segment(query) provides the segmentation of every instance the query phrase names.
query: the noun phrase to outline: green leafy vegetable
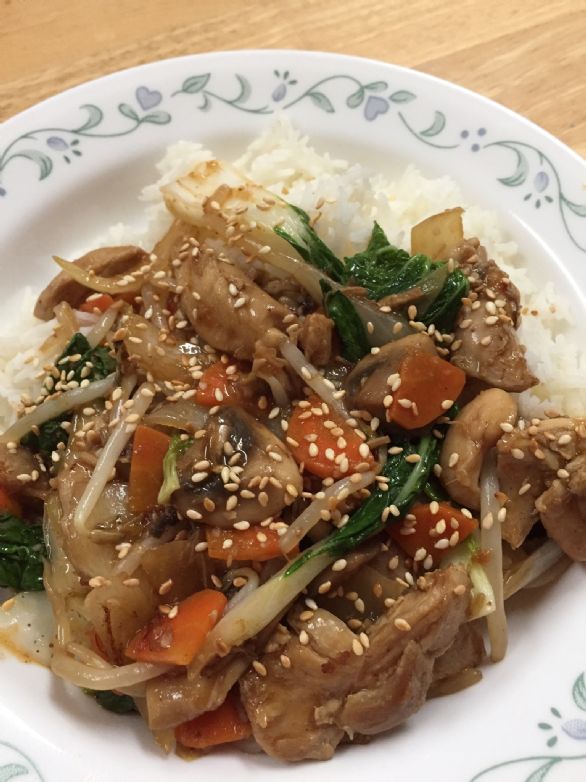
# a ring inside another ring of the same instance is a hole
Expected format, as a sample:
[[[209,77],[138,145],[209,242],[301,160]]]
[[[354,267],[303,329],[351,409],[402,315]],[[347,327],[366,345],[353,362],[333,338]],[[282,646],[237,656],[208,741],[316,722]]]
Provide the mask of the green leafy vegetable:
[[[133,698],[127,695],[119,694],[112,691],[96,691],[84,688],[84,692],[95,699],[98,704],[103,708],[111,712],[122,715],[137,712],[136,706]]]
[[[477,619],[495,611],[495,597],[493,589],[485,569],[479,560],[480,548],[477,535],[473,534],[442,558],[441,567],[445,568],[452,564],[464,567],[468,572],[472,586],[471,593],[472,599],[471,603],[472,611],[470,619]],[[483,596],[484,600],[473,600],[479,596]]]
[[[462,298],[467,296],[469,289],[469,281],[460,269],[455,269],[448,276],[439,294],[427,309],[418,317],[428,326],[433,323],[438,330],[445,332],[452,331],[461,305]]]
[[[335,325],[342,344],[342,356],[350,362],[356,362],[370,352],[367,333],[362,321],[352,303],[341,291],[324,291],[324,305],[326,313],[333,321]]]
[[[345,265],[339,260],[319,237],[310,224],[309,215],[298,207],[287,204],[294,216],[294,220],[288,223],[288,231],[279,224],[273,228],[275,233],[287,241],[299,254],[306,262],[325,273],[337,282],[344,283],[347,277]]]
[[[180,435],[174,435],[171,439],[169,447],[163,461],[163,483],[158,495],[157,502],[162,505],[166,504],[169,502],[172,495],[180,486],[177,470],[177,460],[193,443],[193,438],[182,439]]]
[[[43,580],[43,559],[45,552],[42,525],[38,524],[28,524],[8,513],[0,513],[0,587],[6,587],[21,591],[40,591],[44,589]]]
[[[382,519],[384,509],[394,504],[400,513],[391,518],[399,519],[406,513],[416,497],[422,490],[439,455],[440,441],[430,434],[421,438],[417,446],[409,442],[405,442],[401,453],[389,457],[381,471],[388,480],[388,489],[376,488],[365,502],[354,512],[345,526],[331,534],[320,546],[313,547],[302,554],[290,565],[285,574],[289,576],[311,559],[323,555],[337,558],[354,549],[363,542],[384,528],[387,522]],[[413,464],[406,461],[406,456],[418,454],[420,460]]]
[[[75,333],[56,363],[58,369],[65,372],[68,381],[74,380],[80,383],[85,379],[91,382],[105,378],[116,369],[116,362],[105,347],[92,348],[84,335],[80,333]],[[39,454],[47,465],[52,465],[51,453],[57,449],[60,443],[67,443],[69,437],[68,432],[60,425],[72,419],[68,413],[41,424],[38,434],[31,432],[21,439],[21,444]],[[69,360],[65,361],[69,357],[76,357],[74,361]]]

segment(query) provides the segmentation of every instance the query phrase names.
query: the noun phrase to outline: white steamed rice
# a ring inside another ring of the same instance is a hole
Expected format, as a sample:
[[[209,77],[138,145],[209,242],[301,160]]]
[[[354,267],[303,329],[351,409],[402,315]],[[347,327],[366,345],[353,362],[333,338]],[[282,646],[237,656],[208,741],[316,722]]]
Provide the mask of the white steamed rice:
[[[524,308],[540,314],[524,316],[520,330],[520,339],[526,345],[529,365],[543,383],[520,395],[520,409],[525,416],[539,415],[550,408],[569,415],[586,415],[586,390],[583,383],[586,354],[568,335],[570,325],[566,310],[551,284],[539,286],[531,279],[515,242],[505,235],[494,212],[467,203],[457,183],[448,177],[426,178],[411,164],[393,181],[381,174],[372,175],[360,165],[318,153],[309,142],[286,118],[280,117],[248,147],[236,164],[255,181],[315,216],[317,203],[322,213],[315,227],[322,238],[341,257],[365,248],[375,218],[386,232],[391,242],[408,249],[411,226],[430,215],[454,206],[464,206],[465,235],[479,237],[489,253],[520,289]],[[14,418],[16,404],[23,393],[35,398],[39,388],[39,368],[35,350],[50,333],[53,325],[36,320],[32,314],[34,297],[28,288],[5,305],[11,316],[4,318],[4,330],[0,331],[0,426],[3,430]],[[150,250],[170,224],[171,218],[165,209],[159,187],[186,173],[197,163],[214,156],[200,144],[181,141],[170,146],[157,166],[160,180],[142,190],[139,198],[145,205],[146,225],[139,231],[119,222],[79,251],[112,244],[137,244]]]

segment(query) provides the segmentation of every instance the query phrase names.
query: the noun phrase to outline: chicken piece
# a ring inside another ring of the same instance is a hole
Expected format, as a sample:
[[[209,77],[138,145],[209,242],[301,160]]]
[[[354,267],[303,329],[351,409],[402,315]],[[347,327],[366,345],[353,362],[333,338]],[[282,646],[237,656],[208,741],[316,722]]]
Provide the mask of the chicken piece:
[[[194,445],[184,454],[178,464],[178,471],[181,488],[173,495],[172,502],[184,517],[191,508],[202,514],[202,523],[228,529],[236,522],[244,520],[256,525],[270,516],[277,516],[282,509],[291,504],[302,489],[302,482],[298,467],[289,451],[269,429],[239,408],[227,408],[211,418],[206,437],[195,441]],[[192,481],[194,473],[203,471],[193,466],[204,459],[210,463],[207,479]],[[242,454],[241,460],[226,471],[228,459],[237,452]],[[230,497],[236,497],[238,501],[235,507],[228,510],[226,504]],[[240,493],[230,490],[236,482]]]
[[[214,348],[232,354],[238,359],[253,359],[255,345],[269,330],[275,328],[283,331],[296,322],[296,318],[287,307],[275,300],[257,285],[237,266],[206,254],[183,265],[178,272],[178,281],[185,287],[181,297],[181,307],[200,337]]]
[[[299,338],[300,345],[308,361],[315,366],[322,367],[330,363],[332,356],[332,338],[334,325],[332,320],[323,314],[318,312],[314,312],[306,316],[302,323]]]
[[[502,437],[497,446],[498,455],[497,464],[501,488],[508,498],[506,519],[502,526],[503,537],[515,548],[519,547],[539,517],[550,536],[568,556],[579,561],[586,561],[586,423],[585,419],[554,418],[544,420],[523,430],[516,429]]]
[[[514,392],[524,391],[538,382],[527,366],[524,347],[519,343],[515,330],[519,319],[519,291],[493,261],[487,258],[486,250],[478,244],[478,240],[470,240],[462,243],[451,253],[470,282],[469,303],[464,304],[460,311],[454,337],[459,346],[453,353],[452,362],[466,372],[468,376],[480,379],[495,387]]]
[[[469,597],[469,582],[465,571],[455,566],[427,576],[424,591],[410,591],[368,629],[369,646],[365,648],[347,626],[330,613],[320,609],[304,622],[295,614],[290,621],[297,631],[300,627],[307,633],[308,643],[301,643],[299,636],[281,633],[278,640],[260,660],[268,673],[263,677],[251,668],[240,681],[242,701],[251,722],[255,739],[267,754],[280,760],[329,759],[344,736],[371,735],[390,729],[406,719],[422,705],[433,676],[434,661],[452,644],[461,625],[465,621]]]
[[[291,399],[298,398],[302,393],[302,383],[298,376],[289,368],[289,364],[279,355],[278,348],[282,338],[280,332],[273,329],[256,342],[255,347],[251,374],[251,378],[260,378],[266,382],[270,389],[276,404],[282,407],[288,407]]]
[[[435,662],[433,672],[433,678],[435,682],[454,677],[466,669],[475,667],[481,664],[485,655],[485,650],[483,638],[478,621],[462,624],[452,644]]]
[[[74,261],[78,266],[94,272],[98,275],[108,277],[116,276],[134,270],[148,261],[148,254],[142,249],[135,246],[103,247],[92,251]],[[80,306],[92,291],[70,277],[64,272],[60,272],[49,284],[38,297],[34,310],[34,315],[43,320],[51,320],[54,316],[53,310],[55,306],[62,301],[67,301],[74,309]]]
[[[44,500],[49,492],[49,486],[47,474],[41,470],[41,463],[26,447],[19,446],[14,450],[9,451],[6,444],[0,443],[0,486],[6,489],[9,494],[37,499]],[[19,476],[33,476],[37,475],[36,479],[19,479]]]
[[[371,354],[361,359],[347,377],[345,381],[350,406],[362,410],[366,410],[384,421],[386,413],[383,402],[386,395],[390,393],[390,388],[387,382],[389,376],[397,372],[400,364],[404,357],[410,353],[423,352],[436,355],[436,350],[432,339],[425,334],[414,334],[382,346],[377,354]]]

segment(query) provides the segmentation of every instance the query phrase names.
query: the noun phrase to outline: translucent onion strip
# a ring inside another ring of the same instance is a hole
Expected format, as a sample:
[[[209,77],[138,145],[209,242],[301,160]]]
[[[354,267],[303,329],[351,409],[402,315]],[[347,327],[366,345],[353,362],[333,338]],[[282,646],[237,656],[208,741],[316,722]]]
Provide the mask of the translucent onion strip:
[[[337,392],[326,381],[316,368],[308,362],[302,351],[298,348],[288,339],[284,339],[279,346],[280,352],[294,370],[302,379],[306,385],[310,387],[315,393],[344,419],[348,419],[348,413],[342,401],[333,395]]]
[[[503,659],[506,653],[508,643],[506,614],[504,608],[502,550],[502,540],[500,523],[497,518],[500,506],[496,496],[499,490],[495,455],[491,452],[486,459],[482,470],[480,485],[481,491],[480,514],[481,519],[480,534],[480,543],[481,549],[490,551],[490,557],[484,568],[493,588],[495,605],[495,611],[486,617],[489,638],[491,646],[491,658],[494,663]]]
[[[53,256],[53,259],[62,270],[70,277],[88,289],[102,293],[119,294],[139,291],[144,283],[145,275],[140,271],[140,267],[144,265],[144,260],[137,264],[137,269],[133,272],[128,271],[121,275],[106,277],[93,273],[88,269],[84,268],[73,262],[69,262],[58,256]]]
[[[504,586],[504,600],[508,599],[521,590],[530,586],[561,560],[564,558],[564,554],[555,541],[548,540],[518,565],[514,566],[507,574]]]
[[[239,589],[230,600],[225,610],[226,613],[231,610],[242,601],[251,593],[258,588],[260,582],[258,573],[251,568],[242,567],[231,571],[227,574],[227,578],[233,580],[238,577],[242,577],[246,579],[247,583]]]
[[[285,553],[290,552],[321,519],[321,511],[330,511],[349,496],[373,483],[375,479],[375,474],[372,470],[362,473],[357,473],[345,477],[321,492],[320,498],[315,500],[294,520],[280,540],[281,549]]]
[[[0,438],[0,442],[6,443],[12,441],[17,442],[31,430],[33,426],[38,426],[79,406],[85,405],[97,399],[109,395],[115,386],[115,374],[111,374],[101,380],[90,383],[86,386],[68,390],[57,397],[44,402],[33,411],[16,421]]]
[[[109,690],[120,690],[152,679],[167,672],[172,666],[147,663],[134,663],[118,667],[98,668],[75,659],[61,650],[56,650],[52,659],[51,670],[59,677],[79,687],[100,691]]]
[[[116,426],[101,452],[92,476],[89,481],[77,506],[74,516],[74,524],[78,533],[86,533],[86,523],[97,501],[109,480],[120,455],[136,428],[137,423],[151,404],[154,394],[153,385],[144,382],[133,396],[134,404]],[[131,414],[132,422],[127,420]]]
[[[113,306],[111,307],[102,314],[95,323],[90,331],[87,335],[87,339],[91,347],[96,347],[102,342],[114,324],[118,316],[121,304],[118,302]]]

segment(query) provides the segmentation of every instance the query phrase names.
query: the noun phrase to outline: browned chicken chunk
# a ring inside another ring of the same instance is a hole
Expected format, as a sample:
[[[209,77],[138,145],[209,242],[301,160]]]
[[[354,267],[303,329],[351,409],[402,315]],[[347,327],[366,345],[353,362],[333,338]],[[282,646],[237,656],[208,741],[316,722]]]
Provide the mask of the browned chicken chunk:
[[[334,324],[332,320],[321,313],[317,312],[308,315],[303,321],[299,335],[300,345],[308,361],[314,365],[319,367],[327,365],[331,361],[332,355],[332,337]]]
[[[327,611],[318,610],[305,622],[298,615],[291,620],[299,635],[280,632],[261,660],[266,676],[252,669],[240,680],[242,700],[252,725],[255,739],[266,753],[281,760],[329,759],[344,736],[371,735],[390,729],[405,720],[421,707],[432,680],[434,663],[452,644],[466,616],[469,597],[468,577],[463,569],[451,567],[429,575],[424,591],[411,591],[398,601],[389,612],[377,620],[367,631],[368,641],[364,643],[343,623]]]
[[[524,347],[519,343],[515,330],[518,324],[519,312],[519,291],[493,261],[488,259],[485,249],[475,240],[469,240],[460,244],[451,254],[470,281],[469,301],[460,310],[454,343],[460,345],[453,353],[452,362],[466,372],[468,376],[480,379],[492,386],[509,391],[520,392],[534,385],[538,382],[527,366]]]
[[[203,255],[185,266],[185,279],[180,278],[185,287],[181,297],[182,308],[201,338],[214,348],[233,354],[238,359],[253,359],[256,344],[272,328],[283,331],[296,320],[289,309],[274,299],[258,286],[237,266],[209,255]]]
[[[13,450],[9,450],[6,444],[0,443],[0,485],[6,489],[8,493],[37,499],[44,500],[49,490],[49,486],[47,474],[41,470],[40,463],[27,448],[20,446]]]
[[[585,419],[555,418],[541,421],[522,430],[516,429],[502,437],[498,444],[498,471],[501,488],[508,498],[506,519],[502,527],[503,537],[515,548],[520,546],[539,517],[549,535],[569,557],[579,561],[586,561],[586,423]]]

